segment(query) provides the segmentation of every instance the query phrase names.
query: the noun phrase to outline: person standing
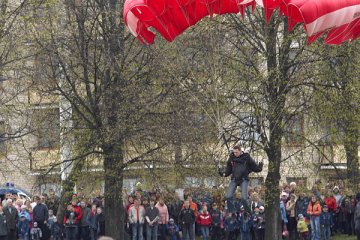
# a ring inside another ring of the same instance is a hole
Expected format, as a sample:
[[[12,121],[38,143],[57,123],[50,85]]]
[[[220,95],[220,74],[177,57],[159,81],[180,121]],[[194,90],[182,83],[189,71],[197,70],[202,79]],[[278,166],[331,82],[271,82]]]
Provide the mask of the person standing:
[[[86,201],[81,201],[80,205],[81,207],[82,212],[82,216],[79,223],[80,227],[80,235],[82,240],[88,240],[89,238],[89,224],[87,221],[88,215],[90,214],[90,210],[87,206],[85,202]]]
[[[40,198],[41,197],[37,196],[35,198],[36,205],[33,209],[33,222],[37,222],[38,228],[40,228],[42,233],[42,235],[41,239],[44,240],[48,240],[50,237],[50,233],[48,228],[47,227],[47,221],[49,217],[48,213],[48,209],[46,205],[42,203]]]
[[[158,232],[158,224],[159,214],[159,210],[156,206],[155,208],[155,201],[152,199],[150,199],[150,205],[146,210],[146,217],[145,217],[147,222],[146,229],[147,240],[157,240]]]
[[[195,223],[195,215],[194,211],[190,208],[190,204],[188,200],[184,202],[184,208],[180,211],[179,218],[179,222],[182,226],[183,238],[185,240],[195,240],[195,235],[193,229],[193,227]]]
[[[13,206],[13,202],[12,199],[8,198],[6,202],[7,203],[3,210],[5,216],[7,228],[7,240],[16,240],[17,238],[16,234],[18,218],[18,213],[17,209]]]
[[[168,223],[169,219],[169,216],[168,209],[165,203],[163,198],[160,198],[158,203],[154,206],[159,209],[159,213],[158,224],[161,238],[160,236],[160,239],[162,240],[166,240],[166,227]]]
[[[6,240],[7,238],[7,229],[6,218],[3,212],[3,208],[4,207],[0,206],[0,240]]]
[[[320,215],[322,211],[321,206],[317,199],[315,195],[314,194],[311,198],[311,200],[308,206],[307,214],[310,216],[311,230],[311,239],[314,240],[320,240],[320,235],[321,231],[320,224]]]
[[[135,240],[143,240],[143,227],[145,219],[145,210],[143,206],[141,204],[141,200],[139,199],[135,199],[134,201],[134,205],[131,206],[129,210],[129,221],[131,225],[132,229],[132,239]]]
[[[90,212],[87,217],[87,223],[89,224],[90,228],[90,238],[91,240],[95,240],[97,236],[97,229],[98,229],[96,221],[97,209],[97,208],[96,204],[93,204]]]
[[[355,209],[354,218],[355,226],[355,230],[357,238],[357,240],[360,240],[360,193],[357,193],[356,196],[357,204]]]
[[[209,229],[212,221],[211,220],[211,216],[207,210],[207,206],[205,204],[197,217],[198,219],[198,221],[197,221],[200,226],[202,237],[203,240],[209,240]]]
[[[232,213],[236,211],[233,203],[234,199],[234,194],[238,186],[242,187],[241,188],[241,198],[244,203],[245,209],[250,212],[247,202],[248,196],[249,174],[252,172],[262,172],[263,163],[261,161],[258,165],[251,157],[250,154],[242,150],[240,146],[234,146],[233,150],[228,159],[226,169],[224,172],[219,170],[219,174],[224,177],[232,175],[227,194],[226,193],[226,198],[228,202],[228,206]]]

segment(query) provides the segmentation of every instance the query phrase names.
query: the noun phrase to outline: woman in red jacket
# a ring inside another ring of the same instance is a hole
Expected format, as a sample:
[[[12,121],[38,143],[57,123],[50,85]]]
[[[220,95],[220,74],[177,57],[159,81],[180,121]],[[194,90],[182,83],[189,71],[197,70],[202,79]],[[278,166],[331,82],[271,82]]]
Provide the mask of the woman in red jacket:
[[[211,217],[208,211],[207,212],[207,207],[208,206],[204,205],[200,214],[198,214],[197,218],[197,222],[200,226],[201,227],[201,231],[203,239],[204,240],[209,240],[209,228],[211,224]]]

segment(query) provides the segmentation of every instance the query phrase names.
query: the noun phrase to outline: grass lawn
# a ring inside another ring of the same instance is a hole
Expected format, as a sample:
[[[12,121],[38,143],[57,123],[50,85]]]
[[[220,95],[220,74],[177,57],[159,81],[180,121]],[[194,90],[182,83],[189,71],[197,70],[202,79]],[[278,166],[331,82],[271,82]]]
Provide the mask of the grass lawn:
[[[331,240],[356,240],[356,236],[352,236],[350,237],[347,235],[337,235],[333,237],[331,237]]]

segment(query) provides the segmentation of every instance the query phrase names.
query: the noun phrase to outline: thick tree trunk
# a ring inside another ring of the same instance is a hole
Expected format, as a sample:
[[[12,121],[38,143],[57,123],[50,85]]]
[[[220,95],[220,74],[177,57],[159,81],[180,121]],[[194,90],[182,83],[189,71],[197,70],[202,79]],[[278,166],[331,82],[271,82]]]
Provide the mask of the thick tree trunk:
[[[266,151],[269,161],[268,173],[265,181],[266,191],[265,201],[266,203],[265,210],[266,208],[266,239],[272,240],[273,239],[281,239],[281,233],[282,235],[281,227],[280,206],[280,202],[279,198],[280,194],[279,188],[280,174],[281,152],[281,129],[276,126],[273,130],[272,136],[270,136],[270,146]]]
[[[116,148],[112,147],[106,150],[104,162],[105,180],[105,225],[105,229],[106,235],[115,238],[113,239],[124,240],[124,209],[122,196],[123,180],[123,171],[122,167],[123,159],[123,153],[121,147]]]

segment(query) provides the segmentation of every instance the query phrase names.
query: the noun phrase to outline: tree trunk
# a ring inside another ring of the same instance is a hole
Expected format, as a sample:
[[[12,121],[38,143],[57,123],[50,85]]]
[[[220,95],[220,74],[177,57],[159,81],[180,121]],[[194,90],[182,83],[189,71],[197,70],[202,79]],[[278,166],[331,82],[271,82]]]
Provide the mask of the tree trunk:
[[[124,240],[124,209],[122,196],[123,180],[123,171],[122,167],[123,159],[123,151],[119,145],[117,148],[113,147],[106,149],[104,162],[105,180],[105,224],[106,228],[105,229],[106,235],[114,238],[115,239]]]

